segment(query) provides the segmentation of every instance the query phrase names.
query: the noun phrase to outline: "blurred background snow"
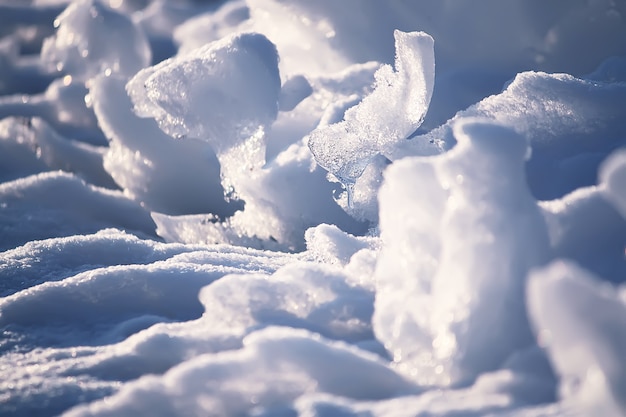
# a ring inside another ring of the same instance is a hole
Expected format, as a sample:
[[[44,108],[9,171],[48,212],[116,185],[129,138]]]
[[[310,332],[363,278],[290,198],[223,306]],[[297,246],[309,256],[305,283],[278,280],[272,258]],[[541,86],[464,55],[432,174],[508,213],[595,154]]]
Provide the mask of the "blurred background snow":
[[[0,351],[0,415],[13,416],[153,416],[621,416],[626,414],[626,42],[626,3],[620,0],[422,0],[318,0],[74,0],[0,0]]]

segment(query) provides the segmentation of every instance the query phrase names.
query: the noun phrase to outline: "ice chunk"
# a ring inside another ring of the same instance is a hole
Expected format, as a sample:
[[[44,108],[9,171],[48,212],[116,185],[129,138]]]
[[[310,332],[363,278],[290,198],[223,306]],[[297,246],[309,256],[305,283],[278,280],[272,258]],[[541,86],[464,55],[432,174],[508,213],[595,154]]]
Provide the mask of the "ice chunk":
[[[626,366],[623,359],[623,353],[626,349],[626,305],[614,287],[600,282],[593,275],[571,262],[560,260],[531,274],[528,287],[528,306],[536,331],[538,343],[546,348],[552,363],[560,379],[560,391],[564,401],[575,404],[584,415],[621,416],[626,412]]]
[[[149,210],[169,214],[212,213],[222,218],[232,214],[234,208],[229,206],[223,198],[224,192],[220,182],[220,167],[213,151],[207,143],[196,139],[177,141],[159,129],[154,120],[138,118],[132,111],[132,105],[124,89],[125,80],[114,76],[102,76],[94,78],[89,93],[92,97],[94,110],[101,128],[110,141],[110,145],[104,157],[104,167],[129,196],[141,203]]]
[[[297,75],[290,77],[300,86],[296,90],[310,86],[313,92],[305,98],[291,111],[280,111],[267,136],[266,163],[262,169],[252,172],[240,181],[236,189],[237,196],[245,202],[244,211],[238,211],[224,222],[212,215],[174,216],[153,213],[159,235],[170,241],[193,243],[228,243],[266,249],[304,250],[304,234],[307,228],[323,223],[334,224],[343,230],[355,234],[365,234],[369,225],[361,219],[356,220],[335,203],[334,197],[341,185],[327,181],[327,173],[317,165],[308,147],[302,138],[320,122],[328,105],[345,99],[358,100],[370,92],[375,73],[380,64],[373,62],[353,66],[340,73],[317,77],[305,78]],[[292,95],[289,79],[281,91],[281,97]],[[377,217],[377,208],[368,206],[371,217]],[[369,190],[367,196],[375,200],[375,191]],[[296,91],[298,100],[306,90]]]
[[[469,382],[482,372],[498,368],[511,353],[532,343],[524,305],[525,278],[529,269],[546,261],[550,255],[546,226],[536,202],[529,193],[524,176],[524,161],[528,154],[526,141],[510,129],[485,120],[465,119],[455,124],[454,133],[459,142],[456,148],[440,157],[402,160],[389,167],[380,194],[381,237],[384,243],[376,271],[378,283],[374,320],[375,333],[393,356],[398,368],[422,384],[460,384]]]
[[[309,146],[318,163],[348,186],[348,190],[361,175],[375,155],[388,153],[393,146],[413,133],[422,122],[428,108],[434,85],[434,59],[433,38],[422,32],[405,33],[395,30],[396,50],[395,72],[390,66],[383,66],[376,73],[376,89],[356,106],[347,111],[342,122],[318,128],[309,135]]]
[[[173,137],[191,137],[207,141],[215,152],[221,165],[223,181],[227,194],[238,181],[249,176],[251,171],[258,170],[265,162],[264,133],[277,116],[280,87],[280,77],[278,71],[278,56],[274,45],[261,34],[246,33],[231,36],[207,45],[188,54],[176,57],[141,71],[127,84],[127,90],[133,101],[137,114],[143,117],[152,117],[156,119],[161,129]]]
[[[95,0],[80,0],[73,2],[55,21],[56,35],[45,40],[42,49],[42,59],[58,70],[84,80],[87,80],[100,73],[117,73],[129,78],[150,63],[151,55],[150,47],[142,31],[124,14],[119,13]]]

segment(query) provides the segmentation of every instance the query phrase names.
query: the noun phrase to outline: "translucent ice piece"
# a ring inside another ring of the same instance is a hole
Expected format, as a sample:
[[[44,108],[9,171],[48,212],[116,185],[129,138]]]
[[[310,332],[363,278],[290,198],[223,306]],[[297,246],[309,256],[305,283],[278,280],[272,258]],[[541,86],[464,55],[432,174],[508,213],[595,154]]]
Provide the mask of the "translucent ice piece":
[[[143,117],[152,117],[156,119],[161,129],[173,137],[192,137],[207,141],[215,152],[221,165],[223,182],[227,191],[242,178],[248,177],[251,171],[258,169],[265,163],[265,130],[276,119],[280,89],[280,78],[278,70],[278,56],[274,45],[262,35],[254,33],[244,33],[225,38],[182,56],[177,56],[140,72],[127,84],[127,90],[135,106],[136,113]]]
[[[434,86],[434,59],[433,38],[422,32],[406,33],[395,30],[396,50],[395,71],[388,65],[381,67],[376,74],[376,89],[360,103],[347,111],[342,122],[318,128],[309,137],[309,146],[319,164],[338,178],[349,188],[363,172],[372,159],[379,154],[385,154],[398,142],[405,139],[419,127],[425,116]]]

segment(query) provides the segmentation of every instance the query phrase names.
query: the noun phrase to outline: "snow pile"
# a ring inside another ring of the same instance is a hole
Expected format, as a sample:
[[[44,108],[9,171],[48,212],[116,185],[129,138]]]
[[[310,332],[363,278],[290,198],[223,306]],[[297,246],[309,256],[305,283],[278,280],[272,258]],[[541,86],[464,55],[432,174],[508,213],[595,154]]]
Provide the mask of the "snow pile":
[[[0,394],[0,414],[20,416],[218,415],[293,416],[618,416],[626,413],[625,327],[626,323],[626,10],[619,2],[437,1],[335,1],[234,0],[223,2],[114,0],[0,2]]]
[[[549,242],[544,220],[525,183],[523,165],[527,150],[526,141],[510,130],[490,122],[463,119],[453,127],[459,143],[453,150],[437,158],[425,159],[405,159],[390,167],[380,194],[381,212],[381,234],[384,244],[377,266],[377,293],[374,323],[378,337],[392,353],[400,369],[410,374],[422,384],[452,385],[469,382],[485,371],[495,369],[513,352],[531,344],[532,339],[525,315],[524,284],[528,271],[549,259]],[[399,216],[397,206],[409,211]],[[414,220],[406,224],[409,214]]]

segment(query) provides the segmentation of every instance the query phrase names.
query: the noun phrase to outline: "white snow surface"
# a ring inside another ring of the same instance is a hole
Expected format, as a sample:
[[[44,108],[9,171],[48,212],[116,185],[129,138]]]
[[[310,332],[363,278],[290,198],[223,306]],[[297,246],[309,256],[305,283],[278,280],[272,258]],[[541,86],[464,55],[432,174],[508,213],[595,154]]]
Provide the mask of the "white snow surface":
[[[626,415],[626,74],[626,8],[621,1],[457,0],[319,0],[0,0],[0,416],[444,416],[557,417]]]

